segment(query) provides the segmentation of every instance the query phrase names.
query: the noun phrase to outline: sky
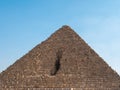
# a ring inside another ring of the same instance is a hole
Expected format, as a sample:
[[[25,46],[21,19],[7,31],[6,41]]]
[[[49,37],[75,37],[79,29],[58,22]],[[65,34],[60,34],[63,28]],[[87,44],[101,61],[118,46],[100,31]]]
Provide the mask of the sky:
[[[64,25],[68,25],[86,41],[99,55],[101,57],[108,63],[110,67],[112,67],[120,76],[120,0],[0,0],[0,72],[4,71],[6,69],[11,65],[17,60],[28,52],[34,47],[46,39],[54,32]]]

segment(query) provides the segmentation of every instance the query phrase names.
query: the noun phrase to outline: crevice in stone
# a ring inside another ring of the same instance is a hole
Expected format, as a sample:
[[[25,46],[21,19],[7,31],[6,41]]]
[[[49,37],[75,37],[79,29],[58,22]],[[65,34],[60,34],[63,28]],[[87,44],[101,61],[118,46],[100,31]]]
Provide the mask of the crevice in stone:
[[[55,61],[54,67],[51,69],[51,73],[49,74],[53,75],[57,75],[56,74],[60,68],[61,64],[60,65],[60,60],[62,57],[62,51],[60,50],[58,50],[57,54],[56,52],[56,57],[57,57]]]

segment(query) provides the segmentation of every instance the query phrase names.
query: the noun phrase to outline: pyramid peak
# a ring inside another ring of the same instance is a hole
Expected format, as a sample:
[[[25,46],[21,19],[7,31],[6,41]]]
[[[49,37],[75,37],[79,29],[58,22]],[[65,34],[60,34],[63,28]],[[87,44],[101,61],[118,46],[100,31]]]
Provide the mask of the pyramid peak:
[[[61,30],[66,30],[64,31],[69,30],[74,31],[71,27],[67,25],[63,25],[60,29]]]
[[[63,25],[62,28],[64,28],[69,29],[67,28],[71,29],[71,27],[67,25]]]
[[[67,34],[64,36],[71,34],[72,35],[76,35],[80,37],[74,30],[74,28],[73,30],[70,26],[66,25],[63,25],[62,27],[58,29],[55,33],[52,34],[54,34],[59,32],[60,35],[60,33],[63,34]]]
[[[71,42],[75,40],[80,38],[80,37],[71,27],[67,25],[64,25],[55,32],[48,38],[48,41],[61,41],[62,44],[64,40],[65,42],[66,40]]]

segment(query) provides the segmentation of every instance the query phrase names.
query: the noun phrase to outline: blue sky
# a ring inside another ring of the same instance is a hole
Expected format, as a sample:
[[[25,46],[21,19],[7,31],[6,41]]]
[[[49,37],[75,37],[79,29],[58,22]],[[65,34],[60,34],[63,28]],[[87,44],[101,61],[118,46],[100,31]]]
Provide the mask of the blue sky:
[[[0,72],[4,70],[10,65],[11,65],[18,59],[30,50],[35,46],[49,37],[49,36],[63,25],[68,25],[72,27],[93,49],[109,64],[112,68],[120,74],[120,21],[120,0],[0,0]]]

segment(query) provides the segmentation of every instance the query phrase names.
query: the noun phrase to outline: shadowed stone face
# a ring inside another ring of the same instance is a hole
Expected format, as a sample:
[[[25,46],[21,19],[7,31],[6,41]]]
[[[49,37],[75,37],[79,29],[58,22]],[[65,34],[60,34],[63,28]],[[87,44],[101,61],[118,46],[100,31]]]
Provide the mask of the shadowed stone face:
[[[58,71],[60,68],[60,60],[62,57],[62,52],[63,51],[59,50],[58,51],[56,54],[56,60],[54,66],[51,71],[51,75],[55,75]]]

